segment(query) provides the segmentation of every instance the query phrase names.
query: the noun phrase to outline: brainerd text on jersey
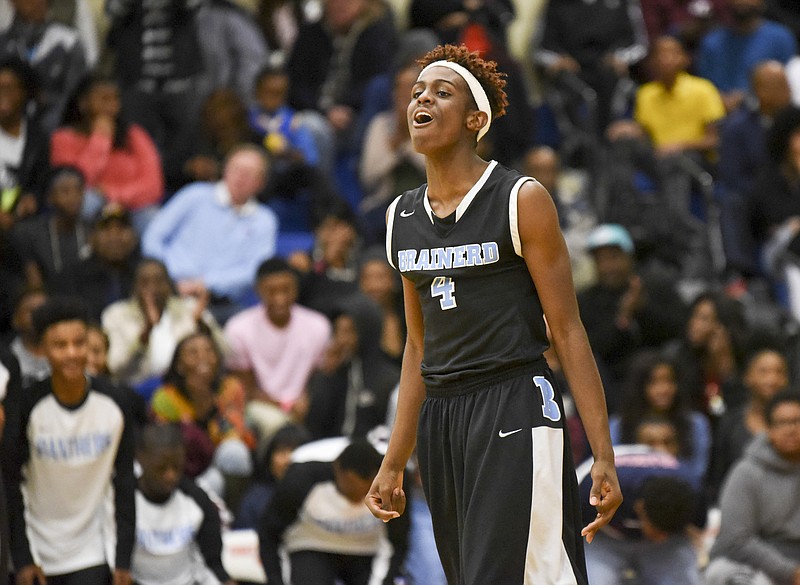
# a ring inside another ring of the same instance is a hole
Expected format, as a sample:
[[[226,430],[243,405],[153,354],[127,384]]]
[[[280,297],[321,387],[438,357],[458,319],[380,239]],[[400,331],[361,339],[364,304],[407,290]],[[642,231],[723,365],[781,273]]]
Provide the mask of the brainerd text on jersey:
[[[400,272],[453,269],[491,264],[499,261],[499,248],[497,242],[486,242],[444,247],[400,250],[398,254],[398,268]]]

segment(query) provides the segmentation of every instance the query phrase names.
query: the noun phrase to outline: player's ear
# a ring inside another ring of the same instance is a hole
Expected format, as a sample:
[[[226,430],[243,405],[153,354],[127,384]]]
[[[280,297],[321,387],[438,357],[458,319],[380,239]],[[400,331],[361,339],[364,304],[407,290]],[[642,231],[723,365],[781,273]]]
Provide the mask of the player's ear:
[[[482,128],[488,123],[488,116],[485,112],[478,110],[474,110],[468,115],[466,123],[467,127],[470,131],[478,132]]]

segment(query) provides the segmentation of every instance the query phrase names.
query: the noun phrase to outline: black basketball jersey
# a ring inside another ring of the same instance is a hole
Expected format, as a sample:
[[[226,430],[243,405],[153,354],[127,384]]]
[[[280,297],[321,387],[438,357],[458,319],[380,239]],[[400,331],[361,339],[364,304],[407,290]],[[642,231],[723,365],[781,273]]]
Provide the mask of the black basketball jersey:
[[[492,161],[478,181],[465,196],[455,212],[455,222],[449,226],[434,223],[434,216],[427,197],[427,185],[403,193],[390,205],[387,215],[387,256],[393,267],[413,282],[420,298],[424,321],[424,353],[422,365],[423,378],[429,389],[477,383],[535,365],[548,345],[540,300],[523,258],[517,222],[517,194],[523,183],[532,179]]]

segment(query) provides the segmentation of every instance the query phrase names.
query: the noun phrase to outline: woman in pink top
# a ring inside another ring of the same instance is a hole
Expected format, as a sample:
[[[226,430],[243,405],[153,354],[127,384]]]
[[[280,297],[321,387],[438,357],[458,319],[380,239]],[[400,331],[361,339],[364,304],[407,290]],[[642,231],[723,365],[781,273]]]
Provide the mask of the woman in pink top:
[[[122,111],[118,85],[110,79],[94,75],[86,78],[79,85],[67,105],[61,127],[54,132],[51,139],[51,164],[56,165],[74,165],[85,175],[89,195],[85,198],[82,214],[89,220],[109,201],[116,202],[131,211],[133,224],[140,233],[155,213],[164,191],[164,182],[160,156],[152,139],[142,127],[127,123]]]

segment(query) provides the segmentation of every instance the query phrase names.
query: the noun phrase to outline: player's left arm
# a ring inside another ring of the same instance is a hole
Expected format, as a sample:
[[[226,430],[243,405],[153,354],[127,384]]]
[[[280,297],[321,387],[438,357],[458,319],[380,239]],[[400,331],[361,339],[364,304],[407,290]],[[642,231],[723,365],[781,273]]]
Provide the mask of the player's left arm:
[[[589,440],[594,458],[590,504],[598,509],[598,517],[583,529],[582,533],[590,543],[598,529],[609,522],[623,500],[614,464],[614,456],[609,431],[607,410],[602,384],[584,328],[581,322],[573,285],[569,255],[560,229],[554,203],[549,193],[540,183],[530,181],[523,184],[519,192],[517,204],[519,232],[523,257],[537,289],[544,313],[550,329],[554,346],[560,360]]]

